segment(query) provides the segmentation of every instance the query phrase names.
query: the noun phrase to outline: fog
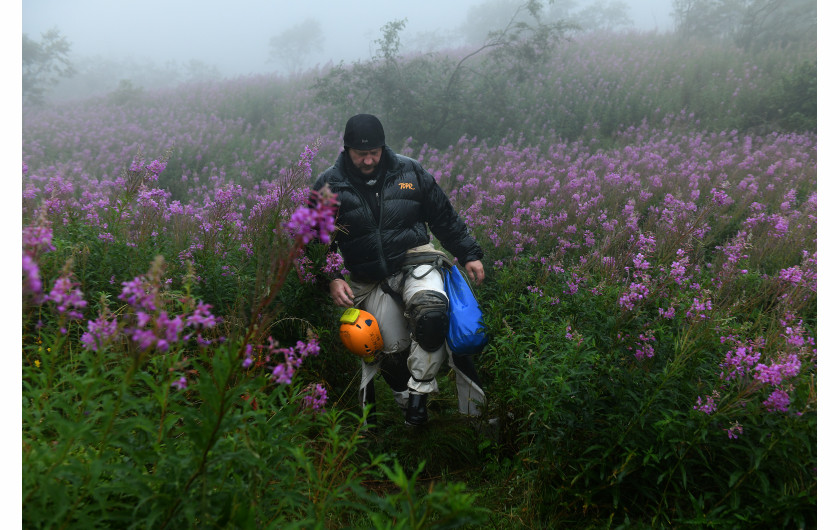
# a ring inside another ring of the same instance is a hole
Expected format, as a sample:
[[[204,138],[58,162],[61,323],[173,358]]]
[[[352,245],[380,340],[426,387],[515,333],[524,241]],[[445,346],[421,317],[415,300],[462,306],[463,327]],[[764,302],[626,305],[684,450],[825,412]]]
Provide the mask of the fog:
[[[381,28],[390,21],[406,19],[407,23],[401,35],[404,52],[413,48],[425,51],[457,41],[459,29],[465,24],[470,7],[499,0],[481,1],[426,0],[422,2],[374,0],[358,3],[325,0],[293,1],[271,0],[120,0],[24,0],[22,4],[22,32],[32,39],[38,40],[43,32],[56,27],[72,45],[71,57],[76,60],[93,57],[114,60],[150,61],[156,64],[183,63],[193,60],[215,68],[223,76],[234,76],[273,72],[285,73],[283,64],[270,60],[270,39],[310,19],[317,20],[323,36],[321,50],[305,56],[305,67],[368,59],[376,49],[375,40],[381,36]],[[671,0],[626,0],[627,12],[634,29],[667,31],[671,28],[670,10]],[[578,0],[558,3],[583,7],[598,0]],[[599,0],[604,6],[613,0]]]

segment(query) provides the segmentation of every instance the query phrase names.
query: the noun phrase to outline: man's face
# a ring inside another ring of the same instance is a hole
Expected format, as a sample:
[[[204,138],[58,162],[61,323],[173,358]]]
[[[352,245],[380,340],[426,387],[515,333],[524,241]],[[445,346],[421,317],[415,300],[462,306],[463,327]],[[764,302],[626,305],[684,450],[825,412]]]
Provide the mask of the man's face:
[[[360,170],[362,174],[367,175],[373,174],[380,160],[382,152],[382,147],[368,150],[360,150],[349,148],[348,152],[352,162],[356,168]]]

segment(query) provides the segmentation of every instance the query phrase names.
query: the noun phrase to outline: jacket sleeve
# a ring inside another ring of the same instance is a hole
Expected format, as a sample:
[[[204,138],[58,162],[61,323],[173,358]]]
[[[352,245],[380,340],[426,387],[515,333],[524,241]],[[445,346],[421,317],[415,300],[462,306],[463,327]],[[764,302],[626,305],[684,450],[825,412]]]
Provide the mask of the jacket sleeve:
[[[434,236],[440,240],[444,248],[457,258],[460,263],[464,264],[470,261],[483,259],[483,251],[475,239],[470,233],[466,224],[457,213],[443,190],[435,180],[433,176],[423,169],[418,163],[414,165],[423,190],[424,209],[426,213],[426,221]]]
[[[325,170],[327,171],[322,172],[316,180],[312,185],[311,188],[313,191],[317,191],[321,189],[326,183],[328,176],[329,170]]]

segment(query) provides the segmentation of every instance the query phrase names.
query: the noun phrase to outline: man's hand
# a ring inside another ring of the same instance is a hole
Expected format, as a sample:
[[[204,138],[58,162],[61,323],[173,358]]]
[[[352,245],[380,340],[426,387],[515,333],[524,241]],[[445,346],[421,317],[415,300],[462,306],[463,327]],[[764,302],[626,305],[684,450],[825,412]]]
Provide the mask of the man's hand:
[[[483,265],[480,260],[473,260],[465,263],[464,267],[470,279],[478,286],[483,282],[485,275]]]
[[[353,307],[353,302],[354,296],[352,290],[347,282],[342,279],[335,279],[330,282],[329,286],[330,290],[330,294],[335,304],[341,307]]]

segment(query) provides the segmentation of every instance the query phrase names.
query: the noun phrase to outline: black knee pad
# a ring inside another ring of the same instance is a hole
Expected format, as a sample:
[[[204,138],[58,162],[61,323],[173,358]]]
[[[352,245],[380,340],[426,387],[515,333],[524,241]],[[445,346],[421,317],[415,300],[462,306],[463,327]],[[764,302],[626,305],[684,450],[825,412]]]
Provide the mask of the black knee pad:
[[[411,376],[410,372],[407,365],[407,359],[409,355],[409,349],[404,350],[390,355],[383,356],[380,366],[380,371],[383,377],[393,391],[400,392],[408,389],[408,382]]]
[[[444,343],[449,324],[448,301],[444,294],[436,291],[424,290],[416,293],[406,304],[406,314],[409,320],[409,326],[414,340],[425,350],[430,352],[439,349]]]

